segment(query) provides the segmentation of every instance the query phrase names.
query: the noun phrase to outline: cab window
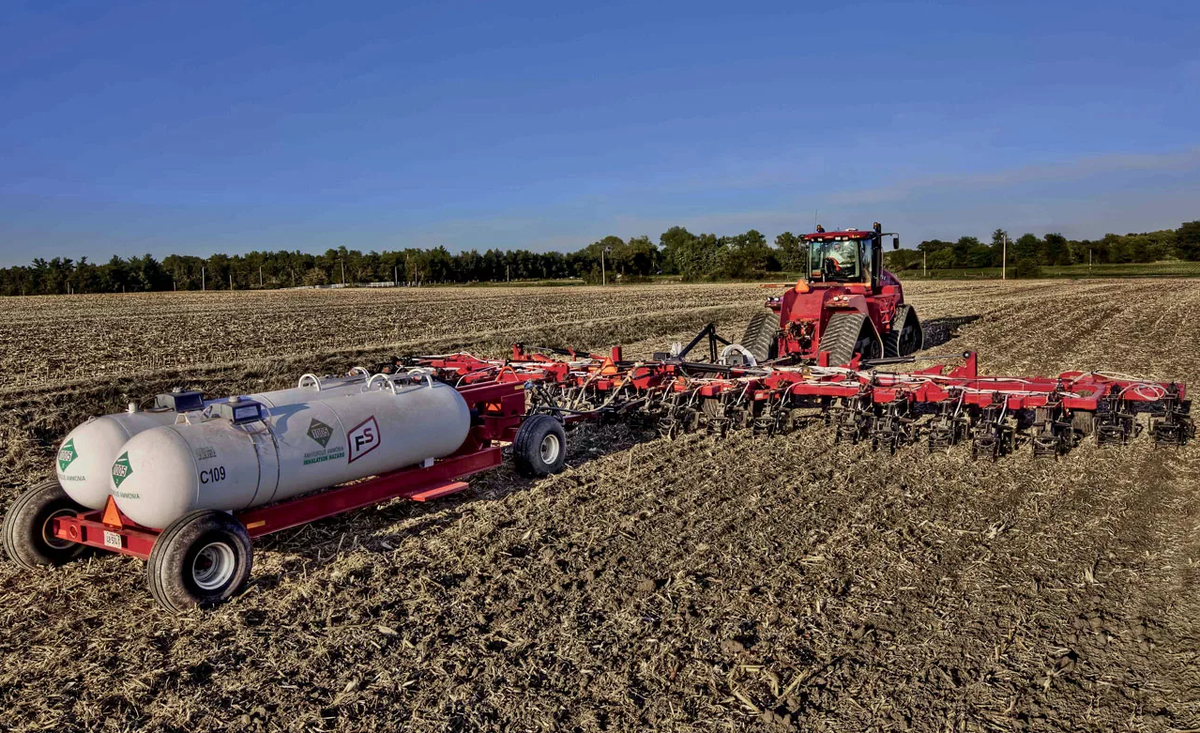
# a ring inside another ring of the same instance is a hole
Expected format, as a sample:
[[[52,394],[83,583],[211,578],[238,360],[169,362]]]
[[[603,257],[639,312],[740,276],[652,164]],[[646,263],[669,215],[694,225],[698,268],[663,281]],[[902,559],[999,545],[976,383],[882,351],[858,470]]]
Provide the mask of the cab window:
[[[810,243],[810,276],[813,281],[855,282],[862,281],[862,273],[869,270],[870,247],[861,247],[863,241],[847,239],[826,241],[815,240]],[[868,260],[864,262],[862,256],[865,249]]]

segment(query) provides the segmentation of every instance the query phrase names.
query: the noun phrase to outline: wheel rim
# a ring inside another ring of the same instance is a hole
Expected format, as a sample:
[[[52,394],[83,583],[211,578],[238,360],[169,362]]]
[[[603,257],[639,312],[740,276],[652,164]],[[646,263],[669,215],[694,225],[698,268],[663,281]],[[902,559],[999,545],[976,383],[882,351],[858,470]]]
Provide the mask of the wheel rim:
[[[561,448],[559,438],[553,434],[547,434],[540,443],[539,450],[540,458],[544,464],[550,465],[556,462],[559,456]]]
[[[195,583],[201,590],[210,591],[218,589],[224,585],[233,577],[236,566],[236,556],[233,549],[228,544],[221,542],[212,542],[201,549],[196,555],[192,563],[192,576]]]
[[[50,548],[56,550],[63,550],[68,548],[75,544],[69,540],[59,538],[54,535],[53,530],[53,520],[59,517],[76,514],[70,509],[60,509],[48,515],[42,526],[42,541]]]

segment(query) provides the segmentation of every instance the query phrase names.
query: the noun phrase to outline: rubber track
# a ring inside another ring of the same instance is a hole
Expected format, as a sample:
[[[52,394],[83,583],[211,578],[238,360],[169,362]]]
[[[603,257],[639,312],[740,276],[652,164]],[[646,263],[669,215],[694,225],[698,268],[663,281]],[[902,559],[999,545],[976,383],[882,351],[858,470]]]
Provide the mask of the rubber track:
[[[898,307],[892,319],[892,330],[883,340],[884,356],[888,358],[909,355],[899,353],[899,347],[900,335],[910,315],[915,313],[911,305],[903,304]],[[916,350],[920,350],[923,345],[923,334],[919,337]],[[917,329],[921,328],[918,320]]]
[[[852,312],[841,312],[831,315],[821,336],[818,350],[830,352],[829,361],[830,366],[841,366],[850,362],[855,353],[855,348],[866,317],[862,313]]]
[[[762,363],[770,359],[780,330],[777,323],[779,316],[772,311],[757,313],[748,323],[740,343],[755,359],[758,363]]]

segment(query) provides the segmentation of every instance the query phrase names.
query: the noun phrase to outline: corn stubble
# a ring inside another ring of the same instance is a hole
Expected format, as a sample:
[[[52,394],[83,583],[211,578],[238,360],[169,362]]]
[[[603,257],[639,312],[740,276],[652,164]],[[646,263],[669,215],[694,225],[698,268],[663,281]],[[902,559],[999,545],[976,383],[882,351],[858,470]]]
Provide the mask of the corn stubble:
[[[832,445],[829,432],[811,428],[781,438],[689,435],[671,442],[623,427],[588,426],[571,433],[570,469],[543,481],[524,481],[505,468],[480,476],[462,497],[426,504],[395,502],[262,539],[249,592],[221,609],[175,617],[158,610],[144,593],[140,562],[108,556],[34,574],[0,562],[0,710],[12,730],[646,730],[1185,730],[1200,727],[1196,641],[1200,634],[1200,461],[1195,448],[1157,451],[1145,442],[1106,451],[1089,444],[1056,461],[1019,453],[1000,463],[971,462],[967,445],[939,455],[912,448],[890,457],[862,446]],[[598,348],[623,341],[645,356],[713,321],[735,338],[767,292],[752,286],[665,287],[173,295],[9,300],[15,326],[0,337],[6,376],[0,387],[0,510],[21,487],[49,473],[57,439],[83,418],[179,383],[217,394],[286,386],[304,371],[339,371],[397,353],[458,350],[500,354],[510,341]],[[977,348],[985,373],[1054,373],[1069,369],[1101,369],[1200,383],[1200,348],[1190,316],[1200,305],[1197,283],[918,283],[907,290],[945,353]]]

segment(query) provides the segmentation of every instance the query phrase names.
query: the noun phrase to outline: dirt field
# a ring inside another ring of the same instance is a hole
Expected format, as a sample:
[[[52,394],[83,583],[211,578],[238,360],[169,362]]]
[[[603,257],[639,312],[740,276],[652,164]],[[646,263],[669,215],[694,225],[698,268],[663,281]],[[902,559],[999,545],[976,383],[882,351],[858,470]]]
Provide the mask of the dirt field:
[[[504,468],[478,478],[465,495],[431,504],[397,502],[261,540],[249,592],[221,609],[171,617],[151,603],[138,561],[109,557],[31,574],[0,561],[0,730],[476,731],[799,730],[823,731],[1198,730],[1200,722],[1200,448],[1157,451],[1145,441],[1123,449],[1079,448],[1057,462],[1022,453],[995,464],[969,461],[969,446],[936,457],[913,447],[890,457],[861,447],[831,446],[831,434],[816,427],[784,438],[690,436],[672,443],[617,427],[575,431],[567,472],[532,483]],[[218,394],[283,387],[304,371],[339,371],[398,353],[469,349],[498,355],[511,340],[599,347],[623,341],[641,354],[685,338],[711,319],[736,336],[766,292],[750,285],[647,288],[377,291],[8,299],[0,335],[0,512],[25,485],[50,473],[58,439],[89,414],[119,410],[126,400],[182,383]],[[909,289],[935,353],[978,349],[983,371],[1053,374],[1068,369],[1103,369],[1200,383],[1200,282],[921,283]]]

